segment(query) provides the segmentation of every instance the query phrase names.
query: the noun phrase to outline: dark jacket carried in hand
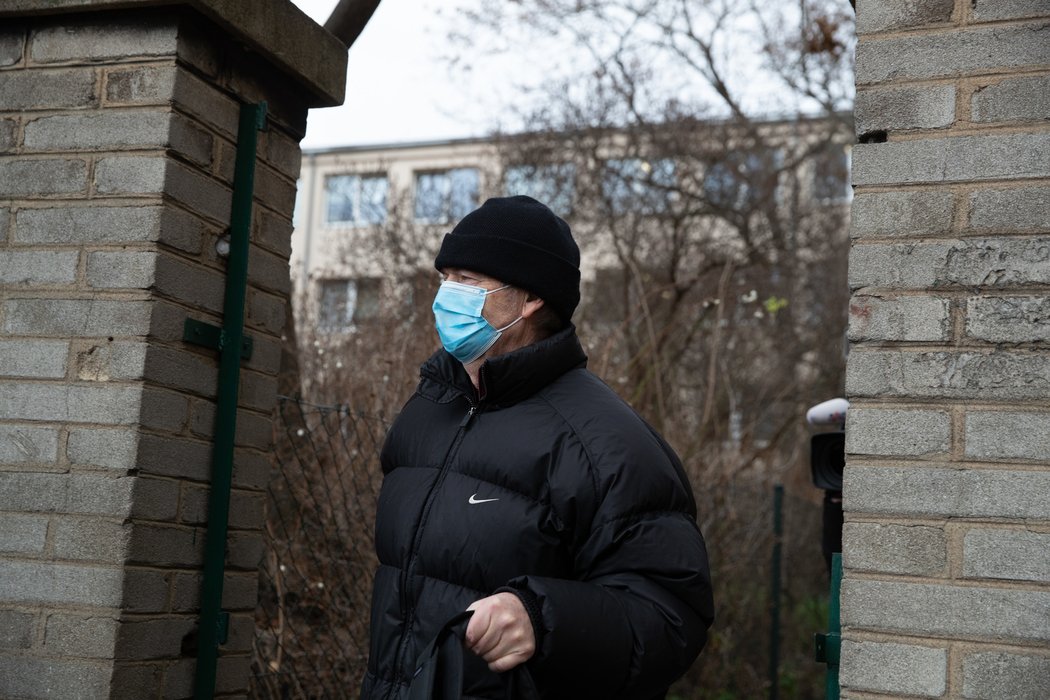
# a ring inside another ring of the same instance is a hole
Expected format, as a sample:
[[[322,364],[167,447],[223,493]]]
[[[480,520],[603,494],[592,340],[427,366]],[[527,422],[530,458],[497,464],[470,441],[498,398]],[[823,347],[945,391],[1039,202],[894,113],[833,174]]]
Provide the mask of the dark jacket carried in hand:
[[[384,477],[376,521],[377,572],[372,607],[370,655],[362,696],[370,700],[400,697],[411,679],[419,652],[447,620],[475,601],[501,590],[517,592],[529,613],[537,636],[537,651],[527,666],[544,698],[658,698],[689,667],[704,644],[713,611],[706,547],[695,521],[695,503],[679,460],[666,443],[599,379],[585,368],[586,358],[571,327],[553,337],[487,361],[480,371],[480,392],[475,390],[461,364],[441,349],[422,366],[420,384],[390,430],[382,454]],[[468,651],[465,663],[464,698],[505,698],[504,679]]]

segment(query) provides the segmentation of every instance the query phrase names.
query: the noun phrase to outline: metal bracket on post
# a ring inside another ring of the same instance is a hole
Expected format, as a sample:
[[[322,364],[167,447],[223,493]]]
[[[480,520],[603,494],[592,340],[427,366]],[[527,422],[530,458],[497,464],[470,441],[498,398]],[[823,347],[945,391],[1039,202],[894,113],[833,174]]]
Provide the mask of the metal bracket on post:
[[[192,344],[222,352],[225,337],[221,327],[202,321],[188,318],[184,320],[183,341]],[[241,343],[241,349],[240,358],[246,361],[251,359],[253,349],[253,339],[249,336],[243,336]]]

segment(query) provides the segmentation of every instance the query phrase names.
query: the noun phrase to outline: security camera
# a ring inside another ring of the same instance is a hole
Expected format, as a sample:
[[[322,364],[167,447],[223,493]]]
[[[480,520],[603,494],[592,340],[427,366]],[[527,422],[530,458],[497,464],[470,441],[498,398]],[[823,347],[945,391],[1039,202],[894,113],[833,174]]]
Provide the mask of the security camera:
[[[845,419],[849,404],[845,398],[834,398],[811,407],[806,414],[807,422],[817,431],[811,437],[811,472],[814,485],[824,491],[822,521],[822,550],[829,573],[831,569],[832,554],[842,550],[842,528],[843,522],[842,501],[843,476],[845,461]]]
[[[814,485],[827,491],[841,491],[845,458],[844,423],[849,404],[845,398],[834,398],[811,407],[806,413],[807,423],[820,431],[811,437],[811,472]]]
[[[823,427],[836,426],[840,431],[843,427],[849,403],[845,398],[835,398],[823,402],[812,407],[807,411],[806,418],[808,423],[814,427]]]

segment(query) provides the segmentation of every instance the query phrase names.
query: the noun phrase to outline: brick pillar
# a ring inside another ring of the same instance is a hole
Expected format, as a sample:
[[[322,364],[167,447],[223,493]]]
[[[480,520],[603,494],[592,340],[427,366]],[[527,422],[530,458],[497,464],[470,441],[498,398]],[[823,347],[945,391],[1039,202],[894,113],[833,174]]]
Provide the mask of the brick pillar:
[[[861,143],[854,152],[853,246],[850,259],[851,309],[845,492],[842,683],[845,697],[1050,698],[1050,291],[1050,4],[1042,0],[858,0],[857,127]]]
[[[246,332],[254,339],[254,354],[242,367],[224,607],[233,613],[230,636],[219,661],[219,694],[244,695],[247,685],[275,393],[289,276],[291,217],[307,108],[342,102],[346,48],[284,0],[77,1],[17,0],[0,5],[0,382],[0,697],[95,698],[190,697],[217,380],[217,352],[182,342],[184,318],[222,324],[225,262],[214,246],[229,224],[239,102],[268,101],[270,118],[260,142],[249,271]]]

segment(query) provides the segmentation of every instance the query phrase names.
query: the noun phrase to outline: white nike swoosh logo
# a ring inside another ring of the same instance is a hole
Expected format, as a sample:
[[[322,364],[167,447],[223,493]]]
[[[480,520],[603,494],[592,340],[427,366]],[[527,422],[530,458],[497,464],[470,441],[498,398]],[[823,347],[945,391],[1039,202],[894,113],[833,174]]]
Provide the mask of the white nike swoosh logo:
[[[481,499],[476,499],[477,495],[475,492],[468,500],[468,504],[477,504],[495,501],[499,501],[499,498]]]

